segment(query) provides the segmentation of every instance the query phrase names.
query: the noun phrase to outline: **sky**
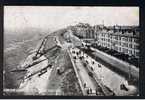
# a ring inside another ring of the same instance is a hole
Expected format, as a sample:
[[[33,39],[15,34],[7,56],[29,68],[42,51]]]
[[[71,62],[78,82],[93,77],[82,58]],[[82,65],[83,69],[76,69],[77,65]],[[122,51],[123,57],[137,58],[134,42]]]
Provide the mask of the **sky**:
[[[95,6],[91,7],[87,6],[80,6],[82,7],[76,6],[64,6],[66,7],[60,6],[5,6],[4,9],[4,28],[13,29],[20,29],[30,27],[34,27],[44,29],[56,30],[62,28],[66,27],[69,25],[74,25],[80,22],[85,23],[90,23],[88,24],[93,25],[102,24],[104,21],[104,25],[139,25],[139,8],[137,7],[104,7],[98,6],[100,7]]]

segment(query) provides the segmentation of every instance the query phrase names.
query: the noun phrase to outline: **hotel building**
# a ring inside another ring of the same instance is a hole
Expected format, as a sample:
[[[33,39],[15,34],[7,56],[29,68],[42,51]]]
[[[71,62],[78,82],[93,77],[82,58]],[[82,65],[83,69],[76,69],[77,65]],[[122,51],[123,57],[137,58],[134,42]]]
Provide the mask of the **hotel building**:
[[[72,33],[75,35],[82,38],[82,39],[86,39],[90,40],[92,39],[96,41],[94,42],[103,47],[107,47],[107,48],[115,50],[122,53],[127,54],[134,57],[139,58],[139,27],[135,26],[111,26],[97,25],[93,26],[93,27],[88,24],[87,24],[80,23],[73,27],[74,32]]]
[[[96,26],[100,28],[94,28],[97,29],[101,30],[99,31],[95,31],[95,34],[97,34],[97,41],[98,45],[103,46],[101,47],[106,47],[110,49],[117,50],[115,51],[121,52],[127,54],[131,56],[136,56],[134,57],[139,58],[139,31],[138,27],[132,26],[133,27],[129,26],[112,26],[108,27]]]

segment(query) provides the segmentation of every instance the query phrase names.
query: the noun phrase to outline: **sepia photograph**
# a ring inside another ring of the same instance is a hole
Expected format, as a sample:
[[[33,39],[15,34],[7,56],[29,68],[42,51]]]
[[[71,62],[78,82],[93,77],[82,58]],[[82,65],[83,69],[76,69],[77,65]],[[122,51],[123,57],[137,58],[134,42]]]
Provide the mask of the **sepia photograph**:
[[[140,34],[139,23],[139,7],[125,6],[4,6],[4,16],[3,14],[4,22],[4,46],[3,50],[4,54],[3,71],[3,96],[97,96],[140,96],[139,85],[139,60],[140,56],[139,41]]]

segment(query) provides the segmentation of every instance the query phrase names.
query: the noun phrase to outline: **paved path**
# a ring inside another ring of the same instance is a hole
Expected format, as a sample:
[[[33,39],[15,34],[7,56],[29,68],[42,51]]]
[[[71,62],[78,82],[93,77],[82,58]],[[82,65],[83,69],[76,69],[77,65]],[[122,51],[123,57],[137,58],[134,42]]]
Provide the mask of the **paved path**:
[[[116,93],[115,94],[120,96],[121,95],[132,94],[136,92],[136,87],[132,85],[128,85],[127,80],[123,77],[122,77],[116,73],[109,69],[107,67],[100,63],[96,61],[91,57],[89,56],[85,53],[84,52],[84,56],[86,60],[87,60],[89,65],[91,66],[89,67],[92,67],[95,73],[102,83],[107,86],[112,90]],[[120,90],[120,86],[123,82],[127,87],[129,90],[130,91]],[[98,64],[101,65],[101,68],[98,67]],[[95,64],[92,64],[92,60],[94,63]],[[115,80],[115,84],[114,82]]]
[[[130,73],[132,76],[138,79],[139,79],[139,69],[134,66],[128,64],[124,62],[123,64],[123,61],[117,60],[116,61],[115,57],[111,57],[111,56],[96,49],[93,50],[95,51],[94,54],[99,58],[100,58],[107,63],[108,63],[112,65],[112,67],[114,67],[128,74]]]
[[[76,61],[76,65],[78,69],[82,79],[86,84],[86,87],[93,89],[96,89],[96,87],[94,83],[93,81],[92,83],[92,80],[90,76],[89,77],[88,73],[82,64],[79,60],[78,58]]]
[[[80,79],[84,85],[85,82],[86,84],[86,88],[85,89],[91,88],[94,92],[97,87],[96,84],[93,80],[92,77],[91,78],[88,74],[88,71],[86,69],[83,65],[79,58],[77,56],[77,55],[72,53],[72,49],[69,51],[71,51],[71,55],[74,56],[76,56],[77,58],[75,61],[74,59],[75,65],[75,66],[78,72],[81,79]]]

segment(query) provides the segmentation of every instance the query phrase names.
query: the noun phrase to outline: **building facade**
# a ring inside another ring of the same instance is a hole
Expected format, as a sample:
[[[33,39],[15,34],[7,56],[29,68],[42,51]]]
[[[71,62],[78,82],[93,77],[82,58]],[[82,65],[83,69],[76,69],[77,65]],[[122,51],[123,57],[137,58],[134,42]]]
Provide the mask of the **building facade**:
[[[139,33],[138,28],[134,27],[127,27],[127,26],[125,27],[121,26],[123,27],[119,26],[107,27],[103,26],[105,27],[98,33],[97,32],[98,40],[98,45],[103,46],[101,47],[106,47],[110,49],[117,50],[115,51],[121,52],[125,54],[127,54],[131,56],[136,56],[134,57],[139,58]]]
[[[73,29],[73,34],[79,37],[81,37],[81,39],[87,39],[89,40],[94,39],[97,44],[103,47],[107,47],[107,48],[115,50],[122,53],[127,54],[134,57],[139,58],[139,28],[136,26],[116,26],[118,25],[113,26],[109,26],[99,25],[91,26],[88,24],[80,23],[75,26],[73,26],[72,31]]]
[[[93,29],[89,24],[85,23],[80,23],[73,27],[74,31],[75,29],[74,35],[78,36],[79,37],[88,39],[93,38],[94,38],[94,30]]]

